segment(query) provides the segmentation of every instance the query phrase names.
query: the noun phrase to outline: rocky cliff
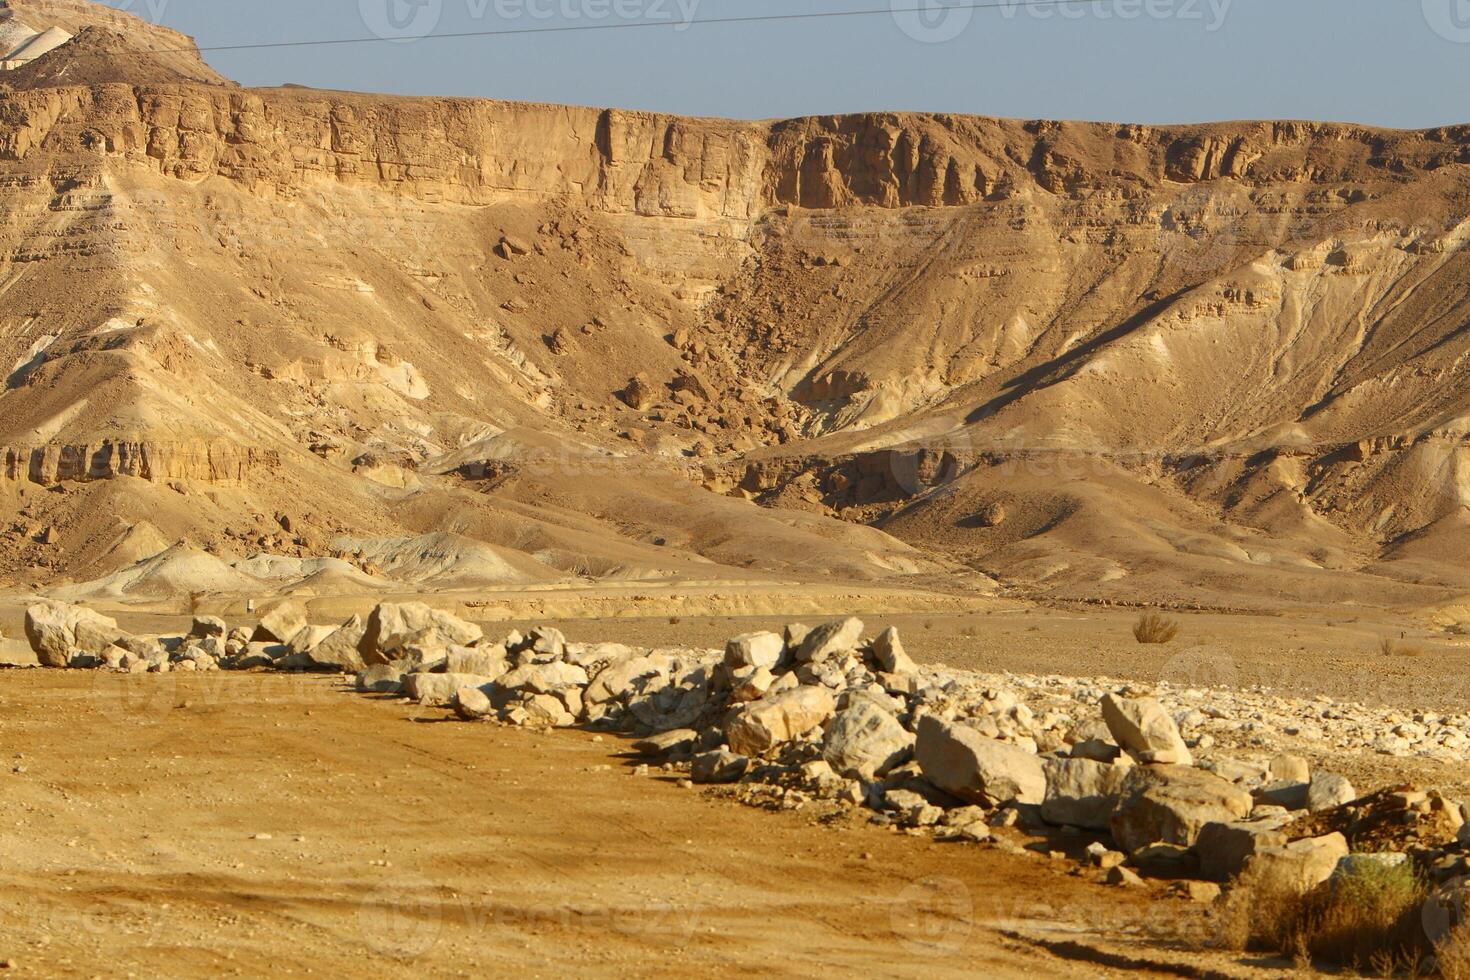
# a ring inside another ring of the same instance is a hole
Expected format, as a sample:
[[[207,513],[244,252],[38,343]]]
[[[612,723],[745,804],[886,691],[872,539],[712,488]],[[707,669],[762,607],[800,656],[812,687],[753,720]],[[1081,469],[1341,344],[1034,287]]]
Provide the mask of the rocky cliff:
[[[1298,122],[1159,127],[885,114],[759,122],[687,119],[638,112],[281,89],[247,91],[214,76],[178,36],[155,35],[91,3],[15,1],[33,23],[61,23],[76,39],[0,79],[0,370],[1,485],[82,489],[53,500],[59,526],[85,525],[92,495],[188,500],[164,530],[226,550],[280,537],[278,518],[315,531],[275,543],[307,555],[314,541],[373,525],[389,536],[442,528],[579,568],[673,575],[703,565],[812,571],[824,562],[861,578],[937,572],[1087,598],[1285,592],[1299,598],[1392,591],[1409,601],[1466,585],[1452,555],[1464,535],[1467,307],[1465,250],[1470,128],[1409,132]],[[12,558],[13,569],[102,563],[109,533],[97,529]],[[750,509],[733,498],[755,498],[773,521],[761,554],[728,546]],[[631,490],[679,484],[667,499]]]

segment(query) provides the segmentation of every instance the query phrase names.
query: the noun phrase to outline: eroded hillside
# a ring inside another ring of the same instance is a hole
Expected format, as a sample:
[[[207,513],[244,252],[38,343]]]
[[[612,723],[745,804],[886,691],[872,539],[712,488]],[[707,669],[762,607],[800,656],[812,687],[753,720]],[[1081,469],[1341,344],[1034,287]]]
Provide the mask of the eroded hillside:
[[[1306,122],[1166,128],[891,114],[749,123],[521,104],[239,88],[217,77],[178,37],[80,0],[14,0],[13,15],[77,36],[0,78],[0,372],[0,494],[13,514],[0,563],[19,582],[103,579],[116,594],[247,588],[261,575],[339,588],[547,581],[571,576],[877,579],[1132,601],[1432,603],[1470,586],[1458,556],[1465,538],[1465,239],[1470,129],[1404,133]]]

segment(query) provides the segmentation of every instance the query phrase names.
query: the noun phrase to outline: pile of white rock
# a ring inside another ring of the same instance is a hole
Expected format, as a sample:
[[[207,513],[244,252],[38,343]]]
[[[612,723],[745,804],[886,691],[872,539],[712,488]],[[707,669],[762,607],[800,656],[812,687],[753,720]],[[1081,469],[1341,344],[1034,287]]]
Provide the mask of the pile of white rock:
[[[1094,704],[1108,691],[1153,697],[1162,703],[1183,729],[1192,746],[1261,751],[1290,745],[1315,752],[1364,752],[1399,758],[1419,758],[1458,764],[1470,759],[1470,715],[1369,706],[1323,696],[1292,697],[1262,686],[1248,688],[1194,687],[1163,681],[1150,685],[1116,679],[1049,676],[978,675],[975,679],[984,684],[1012,686],[1035,707],[1054,706],[1065,712],[1078,704]],[[1200,673],[1214,673],[1207,666]]]
[[[1354,788],[1341,775],[1312,771],[1304,758],[1286,753],[1253,760],[1226,755],[1205,728],[1246,722],[1244,747],[1270,747],[1273,720],[1300,725],[1299,705],[1267,705],[1265,695],[1165,689],[1166,701],[1131,688],[1063,678],[1020,678],[921,668],[908,657],[894,628],[867,639],[857,618],[734,637],[723,650],[636,649],[618,644],[570,644],[557,629],[541,628],[491,641],[479,626],[421,603],[384,603],[335,627],[312,626],[301,605],[285,601],[266,612],[255,627],[230,629],[221,619],[197,617],[184,637],[134,637],[121,632],[114,621],[81,607],[41,602],[27,611],[26,634],[43,665],[139,671],[262,669],[353,673],[357,689],[451,709],[465,720],[543,727],[581,726],[632,733],[638,753],[695,784],[735,784],[748,802],[791,809],[813,803],[870,811],[870,819],[913,833],[965,841],[1006,843],[997,829],[1092,836],[1086,858],[1113,884],[1137,884],[1140,872],[1198,881],[1190,895],[1210,899],[1216,886],[1247,869],[1307,889],[1339,872],[1350,852],[1344,830],[1360,819]],[[1438,795],[1405,789],[1382,806],[1402,807],[1406,824],[1421,820],[1441,830],[1430,857],[1447,869],[1464,868],[1464,855],[1443,836],[1463,837],[1464,809]],[[1245,719],[1221,710],[1234,697]],[[1335,826],[1310,816],[1342,814]]]

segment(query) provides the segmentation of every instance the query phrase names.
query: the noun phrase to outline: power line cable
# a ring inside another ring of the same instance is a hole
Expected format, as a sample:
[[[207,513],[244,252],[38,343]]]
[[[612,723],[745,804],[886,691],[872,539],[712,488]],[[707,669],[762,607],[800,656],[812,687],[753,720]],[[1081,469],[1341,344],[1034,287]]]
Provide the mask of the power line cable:
[[[935,3],[919,6],[780,14],[735,16],[688,20],[667,20],[544,26],[529,28],[430,33],[393,38],[378,36],[209,45],[174,49],[141,49],[152,53],[226,52],[303,47],[407,42],[411,41],[503,37],[509,36],[637,29],[710,26],[917,14],[1064,6],[1069,4],[1088,5],[1096,0],[1001,0],[1001,2]]]

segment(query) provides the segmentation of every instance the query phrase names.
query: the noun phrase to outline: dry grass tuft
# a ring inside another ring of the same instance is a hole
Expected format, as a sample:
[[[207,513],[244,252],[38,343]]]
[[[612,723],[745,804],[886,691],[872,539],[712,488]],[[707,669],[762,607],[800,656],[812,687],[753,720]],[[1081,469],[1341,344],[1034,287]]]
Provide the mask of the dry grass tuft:
[[[1381,655],[1385,657],[1419,658],[1425,655],[1423,648],[1401,641],[1386,638],[1381,641],[1379,649]]]
[[[1169,619],[1156,612],[1149,612],[1141,615],[1134,625],[1132,633],[1139,644],[1166,644],[1175,639],[1181,630],[1178,621]]]
[[[1410,864],[1394,867],[1365,863],[1349,874],[1323,884],[1304,895],[1281,885],[1253,879],[1248,873],[1235,884],[1223,906],[1219,920],[1221,943],[1231,948],[1265,950],[1293,957],[1302,965],[1314,963],[1371,972],[1378,975],[1419,975],[1423,961],[1432,953],[1424,934],[1420,912],[1429,890]],[[1465,964],[1470,968],[1470,936],[1464,943]],[[1460,975],[1470,980],[1470,969]]]
[[[1470,980],[1470,923],[1461,923],[1436,947],[1437,975],[1445,980]]]

